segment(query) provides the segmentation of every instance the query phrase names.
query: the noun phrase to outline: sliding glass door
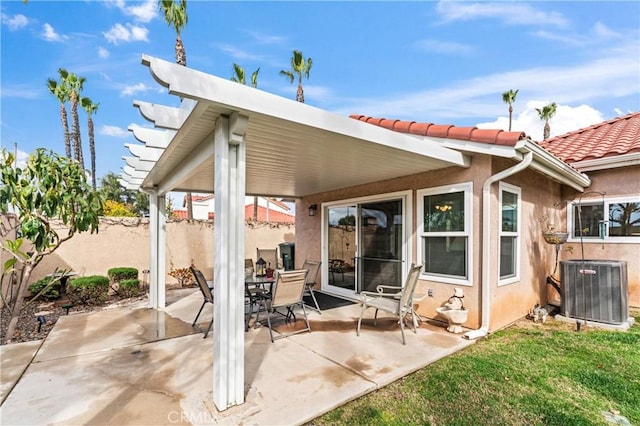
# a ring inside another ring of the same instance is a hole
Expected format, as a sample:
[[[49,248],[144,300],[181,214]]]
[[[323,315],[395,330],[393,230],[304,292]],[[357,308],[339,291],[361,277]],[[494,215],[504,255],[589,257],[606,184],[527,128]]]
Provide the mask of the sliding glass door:
[[[410,237],[407,231],[407,213],[410,203],[410,192],[373,198],[360,199],[342,204],[336,203],[325,207],[324,213],[325,223],[325,253],[326,265],[322,288],[328,292],[353,298],[362,291],[375,291],[379,284],[401,286],[409,255],[409,245]]]

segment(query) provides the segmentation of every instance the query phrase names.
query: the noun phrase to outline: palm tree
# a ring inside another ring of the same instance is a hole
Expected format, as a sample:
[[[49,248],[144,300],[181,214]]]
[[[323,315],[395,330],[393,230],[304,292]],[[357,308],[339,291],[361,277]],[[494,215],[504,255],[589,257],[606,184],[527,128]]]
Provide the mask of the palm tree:
[[[234,75],[231,77],[231,81],[237,82],[241,84],[246,85],[246,80],[245,76],[246,74],[244,68],[234,62],[233,67],[234,71]],[[259,67],[257,70],[252,73],[250,86],[256,88],[257,86],[257,79],[260,69]]]
[[[96,163],[94,129],[94,124],[92,118],[92,114],[94,114],[98,111],[99,104],[94,104],[89,97],[83,97],[81,100],[81,105],[85,110],[87,114],[87,121],[89,137],[90,153],[91,168],[92,180],[92,186],[94,191],[96,191]]]
[[[74,143],[75,159],[80,165],[83,170],[85,169],[84,164],[80,130],[78,112],[78,106],[81,94],[86,78],[77,76],[73,73],[69,73],[66,80],[69,91],[69,98],[71,106],[72,124],[72,128],[71,133]]]
[[[519,89],[514,91],[510,89],[509,91],[505,92],[502,94],[502,98],[503,102],[509,105],[509,125],[508,130],[511,131],[512,127],[512,119],[513,109],[512,104],[515,102]]]
[[[174,28],[176,34],[175,51],[175,55],[176,63],[183,66],[187,66],[186,52],[181,37],[181,32],[185,27],[188,21],[187,8],[187,0],[159,0],[159,6],[163,13],[164,19],[167,24]],[[193,218],[192,192],[186,192],[187,215],[187,219],[192,220]]]
[[[246,74],[244,68],[234,62],[233,67],[234,71],[234,75],[231,77],[231,81],[237,82],[241,84],[246,85],[246,80],[245,76]],[[253,217],[254,221],[257,221],[258,211],[258,197],[254,195],[253,206]],[[252,73],[251,80],[251,87],[257,88],[257,79],[260,68]]]
[[[188,16],[186,11],[187,5],[186,0],[174,1],[176,0],[160,0],[159,5],[163,12],[165,21],[168,25],[173,27],[176,33],[175,54],[176,63],[180,65],[186,66],[187,62],[186,57],[186,52],[181,37],[181,33],[188,21]]]
[[[47,80],[47,86],[50,93],[60,101],[60,117],[63,129],[63,138],[65,149],[65,153],[67,158],[71,159],[72,157],[70,137],[69,130],[67,113],[65,105],[69,98],[69,92],[65,80],[68,73],[63,68],[59,69],[60,81],[58,82],[51,78]]]
[[[550,135],[550,129],[549,120],[556,114],[556,110],[557,106],[555,102],[540,108],[535,108],[541,120],[545,121],[544,129],[544,133],[543,140],[549,139]]]
[[[294,50],[291,59],[291,70],[281,70],[280,75],[286,76],[290,83],[293,83],[295,77],[297,76],[298,83],[296,99],[299,102],[304,103],[304,94],[302,84],[302,77],[305,76],[308,81],[309,77],[309,73],[312,66],[312,59],[310,58],[304,59],[301,51]]]

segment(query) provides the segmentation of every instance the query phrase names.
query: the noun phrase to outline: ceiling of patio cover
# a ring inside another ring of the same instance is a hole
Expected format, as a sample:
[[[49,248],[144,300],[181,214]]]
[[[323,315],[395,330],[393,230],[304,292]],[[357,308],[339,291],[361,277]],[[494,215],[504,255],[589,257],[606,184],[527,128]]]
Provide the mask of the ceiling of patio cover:
[[[130,129],[141,144],[127,144],[133,156],[124,158],[128,166],[124,168],[122,183],[130,189],[152,190],[155,186],[162,194],[169,191],[214,192],[214,129],[217,118],[237,113],[249,118],[243,141],[246,145],[246,193],[289,198],[294,198],[454,166],[469,167],[469,158],[457,151],[443,147],[437,143],[365,123],[156,58],[144,55],[142,63],[150,68],[152,76],[172,94],[182,99],[180,109],[138,101],[133,102],[145,118],[154,123],[156,130],[134,125]]]

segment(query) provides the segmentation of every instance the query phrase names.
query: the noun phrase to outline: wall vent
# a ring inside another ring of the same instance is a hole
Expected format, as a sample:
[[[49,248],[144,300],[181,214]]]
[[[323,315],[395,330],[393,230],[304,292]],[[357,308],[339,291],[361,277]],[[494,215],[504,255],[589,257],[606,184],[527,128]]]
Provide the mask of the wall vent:
[[[627,271],[626,261],[606,260],[576,260],[561,261],[562,305],[561,309],[564,316],[598,322],[613,324],[620,324],[626,321],[629,315]]]

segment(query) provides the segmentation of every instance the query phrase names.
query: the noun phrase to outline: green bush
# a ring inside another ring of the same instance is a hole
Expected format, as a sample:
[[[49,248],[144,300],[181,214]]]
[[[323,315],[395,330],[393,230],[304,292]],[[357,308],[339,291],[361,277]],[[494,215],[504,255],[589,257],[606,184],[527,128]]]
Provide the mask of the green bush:
[[[119,282],[118,293],[119,296],[125,298],[135,297],[139,295],[140,291],[139,280],[137,279],[126,279]]]
[[[107,300],[110,282],[108,277],[95,275],[84,277],[76,278],[70,281],[67,286],[67,294],[71,303],[76,304],[96,305],[104,303]]]
[[[112,283],[118,283],[123,280],[130,279],[138,279],[138,269],[131,267],[118,267],[116,268],[112,268],[108,270],[108,276]]]
[[[48,300],[54,300],[60,298],[62,289],[60,280],[52,277],[47,277],[35,282],[28,286],[28,291],[34,296],[38,295],[42,291],[40,295],[43,299]]]

